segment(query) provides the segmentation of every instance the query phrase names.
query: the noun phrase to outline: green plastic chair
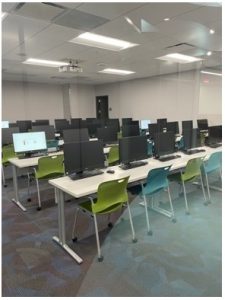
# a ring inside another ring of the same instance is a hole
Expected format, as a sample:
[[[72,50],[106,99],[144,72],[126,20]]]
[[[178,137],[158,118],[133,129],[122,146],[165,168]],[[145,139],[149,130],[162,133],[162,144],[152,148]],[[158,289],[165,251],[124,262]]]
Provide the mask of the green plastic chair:
[[[111,146],[111,147],[109,151],[108,158],[107,157],[108,165],[110,166],[115,165],[119,160],[119,147],[118,145],[115,145]]]
[[[39,180],[47,180],[56,178],[64,175],[64,165],[63,163],[64,159],[64,155],[53,155],[55,156],[50,156],[42,157],[38,159],[38,164],[37,168],[38,169],[34,168],[34,175],[35,177],[38,194],[38,210],[41,210],[41,203],[39,185]],[[28,187],[28,194],[29,192],[29,185]],[[30,181],[28,178],[28,182]]]
[[[130,223],[132,234],[132,241],[135,242],[137,241],[134,230],[132,218],[130,210],[128,198],[127,187],[129,177],[125,177],[123,178],[109,181],[101,183],[98,187],[97,198],[93,197],[87,197],[90,199],[87,201],[79,204],[76,211],[75,219],[73,228],[72,239],[73,241],[77,241],[77,237],[75,237],[75,232],[76,224],[78,216],[78,212],[81,210],[89,213],[94,219],[95,230],[97,247],[98,257],[98,261],[103,261],[103,257],[101,253],[99,238],[98,228],[97,221],[97,214],[110,214],[122,208],[122,207],[126,202],[128,210]]]
[[[218,152],[212,153],[208,159],[208,160],[203,161],[202,169],[202,173],[204,174],[206,179],[206,183],[208,195],[209,201],[207,202],[211,203],[211,199],[210,188],[208,180],[208,174],[210,174],[210,173],[218,170],[220,175],[221,180],[222,182],[222,151],[220,151]]]
[[[201,165],[202,167],[204,157],[200,157],[198,158],[194,158],[189,160],[184,170],[179,173],[172,174],[168,176],[168,179],[172,181],[177,181],[178,183],[182,183],[184,195],[185,204],[186,210],[186,214],[190,214],[189,208],[188,206],[186,190],[185,185],[186,182],[191,182],[195,180],[199,177],[200,178],[202,190],[204,198],[204,204],[207,205],[208,203],[206,199],[205,191],[204,189],[201,171]]]
[[[16,157],[16,153],[15,155],[13,144],[8,145],[4,146],[2,148],[2,175],[3,183],[4,187],[7,187],[5,179],[4,167],[7,167],[9,164],[9,159]]]
[[[147,231],[149,235],[152,235],[152,229],[151,231],[149,220],[147,206],[147,201],[146,196],[148,196],[152,197],[151,208],[156,211],[171,218],[173,222],[176,222],[173,206],[169,188],[169,184],[167,179],[170,169],[171,166],[167,166],[163,167],[150,170],[147,176],[146,184],[142,184],[142,193],[141,191],[142,196],[143,196],[145,209],[147,226]],[[165,189],[167,190],[170,204],[170,211],[157,207],[154,202],[153,195]]]

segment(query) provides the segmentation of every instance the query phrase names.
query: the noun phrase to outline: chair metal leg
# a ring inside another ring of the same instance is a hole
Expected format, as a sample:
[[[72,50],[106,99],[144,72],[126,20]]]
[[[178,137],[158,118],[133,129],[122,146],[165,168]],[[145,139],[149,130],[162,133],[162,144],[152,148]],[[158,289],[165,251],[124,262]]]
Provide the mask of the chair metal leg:
[[[146,197],[147,196],[143,195],[144,203],[146,218],[147,227],[147,231],[148,235],[152,235],[153,233],[151,229],[149,219],[148,213],[147,202]]]
[[[134,243],[138,241],[137,240],[134,229],[133,224],[132,217],[129,204],[129,201],[127,201],[127,205],[129,216],[130,224],[132,232],[132,240]]]
[[[183,188],[184,194],[185,204],[186,210],[186,214],[189,215],[190,213],[187,200],[186,190],[185,185],[183,179],[182,181]]]
[[[169,185],[167,189],[169,199],[171,212],[172,216],[171,215],[172,222],[174,222],[175,224],[176,220],[175,215],[173,207],[172,200],[170,192]]]
[[[103,261],[103,255],[102,257],[101,252],[99,238],[98,227],[97,223],[97,219],[96,214],[93,214],[94,220],[95,229],[96,237],[97,248],[98,254],[98,260],[99,262]]]
[[[37,210],[41,210],[41,201],[40,197],[39,182],[37,178],[36,179],[37,190],[38,196],[38,206]]]
[[[3,186],[6,187],[7,187],[7,185],[5,179],[4,167],[2,164],[2,176]]]
[[[56,194],[56,188],[54,188],[55,200],[55,204],[58,204],[58,200]]]
[[[29,172],[28,170],[27,177],[27,181],[28,179],[27,186],[28,196],[27,201],[30,202],[31,201],[30,188],[30,179],[31,181]]]
[[[76,227],[78,216],[79,211],[80,211],[79,207],[77,207],[75,215],[74,224],[73,223],[72,238],[73,242],[76,242],[77,240],[77,236],[75,235]]]
[[[200,172],[200,178],[202,190],[204,198],[204,205],[207,205],[208,203],[206,198],[205,191],[202,178],[202,174]]]
[[[209,186],[208,178],[208,174],[205,172],[206,183],[208,195],[209,200],[208,203],[211,203],[211,196]]]
[[[111,213],[109,213],[108,216],[108,227],[111,228],[113,227],[113,225],[111,221],[110,222]]]

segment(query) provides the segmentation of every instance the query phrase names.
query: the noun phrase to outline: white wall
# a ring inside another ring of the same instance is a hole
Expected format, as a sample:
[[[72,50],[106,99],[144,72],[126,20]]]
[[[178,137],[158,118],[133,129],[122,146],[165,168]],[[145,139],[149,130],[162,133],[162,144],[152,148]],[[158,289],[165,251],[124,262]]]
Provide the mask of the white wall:
[[[222,113],[220,108],[222,103],[221,92],[221,81],[212,82],[208,85],[201,80],[203,80],[198,71],[192,71],[160,76],[137,80],[132,80],[115,84],[100,85],[95,88],[96,95],[109,95],[109,107],[113,108],[110,113],[110,117],[133,117],[133,119],[150,119],[153,123],[158,118],[166,117],[170,121],[179,120],[177,121],[193,119],[196,127],[196,120],[200,118],[207,118],[210,125],[222,124]],[[199,108],[205,107],[205,103],[207,103],[207,110]],[[213,109],[209,108],[213,105]]]
[[[63,118],[63,106],[62,89],[60,85],[43,84],[35,83],[28,83],[7,81],[3,81],[2,86],[2,119],[11,121],[9,122],[14,122],[17,120],[22,120],[49,119],[50,123],[54,124],[54,118]]]

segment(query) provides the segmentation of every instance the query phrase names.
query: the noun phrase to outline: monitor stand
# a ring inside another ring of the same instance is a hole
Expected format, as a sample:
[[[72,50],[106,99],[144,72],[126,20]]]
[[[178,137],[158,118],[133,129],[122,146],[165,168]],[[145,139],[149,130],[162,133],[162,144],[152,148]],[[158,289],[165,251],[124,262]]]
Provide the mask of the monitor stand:
[[[159,157],[158,160],[162,162],[169,161],[174,159],[182,157],[180,155],[176,155],[172,154],[173,155],[168,155]]]
[[[143,166],[148,164],[148,162],[144,161],[134,161],[136,162],[132,162],[125,164],[123,164],[119,166],[121,169],[126,170],[138,167]]]
[[[82,179],[94,176],[103,174],[104,173],[103,171],[98,169],[93,169],[95,170],[89,170],[83,171],[76,173],[72,173],[69,175],[67,175],[71,178],[69,179],[76,180]]]

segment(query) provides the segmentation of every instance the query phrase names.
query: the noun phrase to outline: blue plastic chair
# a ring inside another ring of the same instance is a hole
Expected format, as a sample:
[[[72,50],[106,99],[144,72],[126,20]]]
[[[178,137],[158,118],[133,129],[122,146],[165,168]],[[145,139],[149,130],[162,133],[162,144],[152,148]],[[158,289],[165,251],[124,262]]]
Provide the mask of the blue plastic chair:
[[[156,211],[171,218],[174,223],[176,221],[173,208],[172,201],[169,188],[169,183],[167,177],[169,173],[170,169],[171,166],[166,166],[164,167],[158,168],[150,170],[148,174],[146,184],[142,184],[142,195],[144,199],[144,203],[146,215],[147,229],[148,234],[152,235],[152,229],[151,231],[149,220],[147,206],[146,196],[152,196],[162,190],[167,189],[170,205],[171,211],[166,210],[159,207],[155,205],[154,200],[153,198],[151,208],[155,211]]]
[[[206,179],[206,183],[209,200],[209,203],[211,203],[210,187],[209,185],[208,178],[208,174],[217,170],[219,171],[221,180],[222,182],[222,169],[221,171],[222,165],[222,151],[218,152],[216,152],[210,155],[209,159],[205,161],[204,162],[202,166],[202,171],[204,174]]]

